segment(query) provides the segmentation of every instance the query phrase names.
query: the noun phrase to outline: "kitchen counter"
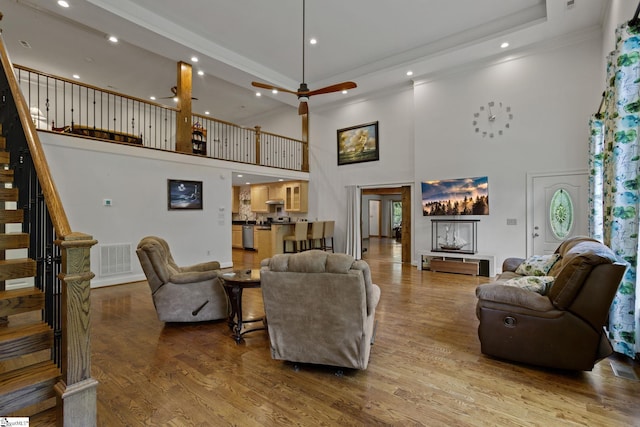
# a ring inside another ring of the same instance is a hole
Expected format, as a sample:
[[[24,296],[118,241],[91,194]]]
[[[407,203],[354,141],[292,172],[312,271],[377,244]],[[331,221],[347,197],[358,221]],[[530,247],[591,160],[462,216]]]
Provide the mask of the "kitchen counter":
[[[248,225],[253,227],[255,231],[255,246],[260,260],[271,257],[276,254],[280,254],[284,252],[284,247],[283,242],[284,236],[293,234],[296,222],[273,222],[269,224],[258,224],[254,221],[233,221],[233,226],[244,226]],[[313,222],[307,222],[310,232]]]

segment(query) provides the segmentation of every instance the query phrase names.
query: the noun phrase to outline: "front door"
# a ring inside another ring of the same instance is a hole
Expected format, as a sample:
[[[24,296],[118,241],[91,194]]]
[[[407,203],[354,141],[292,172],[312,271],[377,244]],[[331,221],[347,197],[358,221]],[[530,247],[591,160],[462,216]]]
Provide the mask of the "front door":
[[[569,237],[579,235],[588,235],[588,176],[585,170],[574,172],[565,172],[538,174],[530,174],[529,179],[530,208],[527,221],[528,229],[527,247],[529,255],[537,255],[553,253],[561,242]]]

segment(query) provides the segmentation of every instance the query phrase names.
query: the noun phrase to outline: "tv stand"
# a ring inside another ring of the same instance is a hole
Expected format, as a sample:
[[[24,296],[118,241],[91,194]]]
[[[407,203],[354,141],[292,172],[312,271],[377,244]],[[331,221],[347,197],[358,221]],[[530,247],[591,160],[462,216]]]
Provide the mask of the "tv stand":
[[[419,258],[417,269],[422,270],[427,267],[433,271],[465,274],[478,275],[488,277],[495,276],[495,256],[491,255],[475,254],[461,254],[437,252],[424,250],[418,251]]]

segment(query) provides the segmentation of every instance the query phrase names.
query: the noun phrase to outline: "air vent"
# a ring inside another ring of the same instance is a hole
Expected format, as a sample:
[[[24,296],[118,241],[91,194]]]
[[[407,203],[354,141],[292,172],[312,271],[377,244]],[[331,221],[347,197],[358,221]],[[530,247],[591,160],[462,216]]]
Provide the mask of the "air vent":
[[[23,47],[29,49],[31,49],[32,48],[30,44],[26,41],[24,40],[20,40],[19,42],[22,46]]]
[[[130,243],[125,244],[102,245],[100,249],[100,275],[103,276],[113,275],[127,273],[131,272],[131,254],[132,246]]]

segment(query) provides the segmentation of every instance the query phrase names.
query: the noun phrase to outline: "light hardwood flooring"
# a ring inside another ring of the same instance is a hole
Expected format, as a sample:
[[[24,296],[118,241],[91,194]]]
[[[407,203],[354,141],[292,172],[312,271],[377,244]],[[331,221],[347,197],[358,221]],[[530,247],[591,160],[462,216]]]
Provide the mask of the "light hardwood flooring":
[[[531,426],[640,426],[640,383],[614,376],[609,360],[602,361],[590,372],[564,372],[526,366],[493,359],[481,354],[477,331],[475,287],[488,278],[421,271],[399,261],[400,246],[389,239],[370,239],[365,259],[370,263],[373,279],[381,288],[381,299],[377,309],[377,333],[367,371],[345,370],[341,376],[335,368],[294,364],[271,359],[266,331],[247,333],[244,343],[235,344],[225,321],[190,324],[165,324],[157,320],[146,281],[92,290],[92,376],[98,380],[98,425],[103,426]],[[259,288],[244,292],[245,317],[262,314],[262,302]],[[234,249],[234,266],[246,268],[260,265],[253,253]],[[33,417],[31,425],[47,425],[47,416]],[[620,361],[640,371],[628,358],[616,357]]]

